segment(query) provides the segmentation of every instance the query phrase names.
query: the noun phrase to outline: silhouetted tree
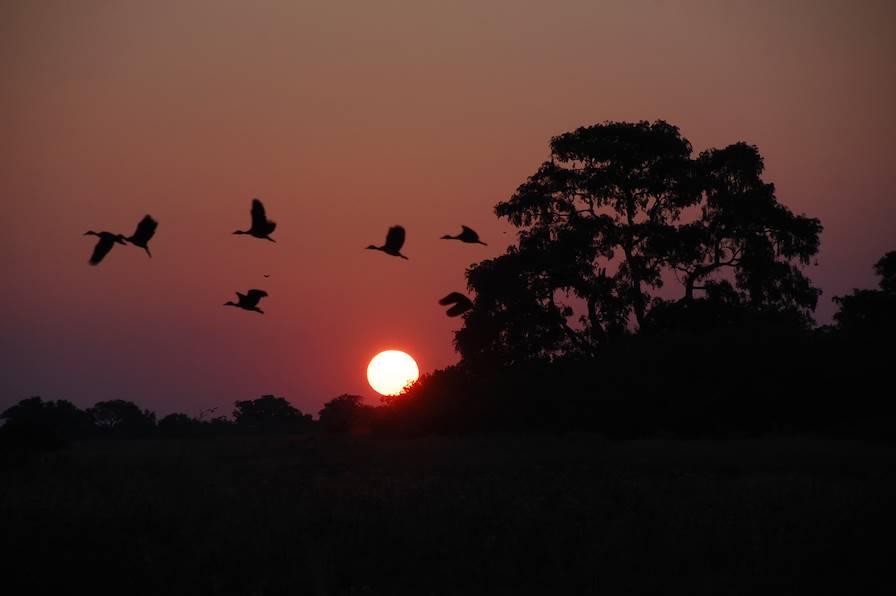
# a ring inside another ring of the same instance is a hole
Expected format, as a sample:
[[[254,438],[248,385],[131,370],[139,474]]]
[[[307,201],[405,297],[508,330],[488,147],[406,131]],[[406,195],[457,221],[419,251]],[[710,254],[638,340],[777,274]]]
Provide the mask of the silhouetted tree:
[[[94,424],[102,434],[118,437],[145,437],[150,435],[156,430],[156,414],[149,410],[142,410],[134,403],[119,399],[99,402],[86,411],[92,417]]]
[[[604,341],[643,329],[653,308],[665,304],[654,292],[675,277],[682,285],[681,301],[692,301],[700,290],[706,299],[749,309],[787,312],[806,322],[819,294],[798,268],[818,252],[819,220],[793,214],[776,200],[773,185],[762,180],[763,161],[755,147],[741,143],[707,151],[693,160],[691,145],[674,126],[661,121],[631,123],[611,122],[578,129],[551,139],[551,157],[506,201],[496,205],[495,213],[520,229],[518,243],[501,256],[478,264],[467,271],[468,286],[476,295],[473,309],[464,314],[465,325],[456,335],[456,345],[465,360],[501,362],[507,364],[573,354],[591,356]],[[580,305],[584,313],[576,319],[574,305]]]
[[[880,258],[874,267],[875,272],[881,277],[879,284],[882,291],[892,294],[896,294],[896,251],[890,251]]]
[[[323,408],[319,412],[318,420],[322,430],[333,433],[359,433],[368,431],[371,423],[372,407],[362,403],[363,398],[357,395],[343,394],[325,403]]]
[[[192,435],[198,433],[201,425],[199,421],[194,419],[183,413],[172,413],[159,420],[157,428],[162,435],[176,437],[180,437]]]
[[[487,400],[482,399],[481,390],[488,384],[479,382],[484,379],[474,379],[468,366],[456,365],[424,374],[401,395],[385,398],[383,406],[375,409],[374,426],[376,431],[389,434],[425,434],[435,432],[462,432],[484,427],[495,427],[495,418],[483,415],[479,407],[493,407],[495,399]],[[496,376],[493,371],[488,381],[495,380]],[[496,396],[496,392],[491,394],[492,399]]]
[[[501,365],[525,362],[536,359],[546,359],[569,350],[572,346],[580,344],[578,334],[566,323],[572,309],[557,306],[553,296],[555,288],[548,277],[539,273],[539,267],[534,264],[542,257],[537,252],[510,247],[504,255],[480,263],[467,272],[468,286],[476,292],[475,306],[464,315],[464,326],[455,334],[455,344],[465,360],[490,368]]]
[[[271,395],[266,395],[254,400],[236,401],[233,415],[236,426],[241,430],[262,433],[296,433],[308,430],[312,427],[313,423],[312,417],[303,413],[284,398]]]
[[[874,266],[875,273],[880,277],[879,290],[863,289],[855,289],[851,294],[833,298],[840,308],[834,316],[836,324],[840,331],[850,335],[893,339],[896,334],[896,250],[885,254]]]
[[[90,436],[94,429],[91,417],[85,412],[67,400],[43,401],[41,397],[33,397],[23,400],[3,412],[0,416],[5,422],[0,429],[0,442],[44,448],[53,448],[62,446],[68,442]]]
[[[696,175],[702,195],[700,217],[675,229],[674,233],[659,237],[653,244],[654,251],[667,256],[666,261],[683,279],[685,300],[693,299],[696,290],[708,290],[715,282],[713,276],[728,270],[734,273],[734,294],[729,293],[728,302],[734,297],[754,310],[790,312],[809,323],[820,291],[814,288],[795,263],[806,265],[819,248],[820,222],[816,219],[795,215],[776,200],[773,184],[762,181],[764,162],[755,146],[738,143],[722,149],[711,149],[702,153],[696,161]]]
[[[664,255],[658,255],[651,245],[655,238],[669,234],[682,209],[698,202],[699,192],[692,173],[691,146],[677,128],[662,121],[633,123],[613,122],[580,128],[551,139],[551,158],[507,201],[496,205],[495,213],[521,228],[520,247],[551,253],[543,268],[555,288],[572,291],[581,298],[592,303],[588,310],[594,334],[604,331],[598,300],[605,291],[622,297],[638,323],[642,322],[649,304],[649,289],[661,285],[660,273]],[[602,287],[598,261],[611,259],[618,254],[621,262],[609,288]],[[621,313],[608,313],[614,321]]]

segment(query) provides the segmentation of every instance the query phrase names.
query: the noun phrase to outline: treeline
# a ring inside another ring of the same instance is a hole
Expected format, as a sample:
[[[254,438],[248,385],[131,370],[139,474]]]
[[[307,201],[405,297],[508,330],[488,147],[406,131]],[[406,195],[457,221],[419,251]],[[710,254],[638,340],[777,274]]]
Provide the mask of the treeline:
[[[102,401],[85,410],[66,400],[45,400],[38,396],[25,399],[0,414],[4,423],[0,430],[0,446],[16,446],[58,448],[79,440],[209,436],[298,434],[318,431],[339,433],[362,432],[369,428],[365,413],[372,408],[363,404],[359,395],[342,395],[326,403],[316,420],[295,407],[283,397],[265,395],[257,399],[235,402],[231,418],[224,416],[209,416],[214,410],[206,411],[195,417],[182,413],[173,413],[160,418],[153,412],[126,400]]]
[[[392,400],[387,415],[379,416],[380,429],[401,433],[583,429],[619,437],[670,435],[695,437],[803,433],[896,439],[896,404],[893,380],[893,339],[896,335],[896,254],[895,250],[882,257],[874,267],[881,280],[877,289],[862,289],[834,300],[840,305],[832,326],[808,328],[787,317],[701,299],[682,304],[664,323],[613,339],[594,356],[570,356],[505,365],[465,360],[458,365],[425,376],[404,395]]]

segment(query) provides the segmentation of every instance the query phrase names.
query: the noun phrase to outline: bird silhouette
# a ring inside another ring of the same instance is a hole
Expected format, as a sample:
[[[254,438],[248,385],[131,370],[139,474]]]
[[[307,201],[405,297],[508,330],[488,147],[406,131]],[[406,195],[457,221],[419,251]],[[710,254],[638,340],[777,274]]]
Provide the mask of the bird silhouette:
[[[378,250],[390,255],[408,259],[406,256],[401,254],[400,251],[405,241],[406,231],[400,224],[389,228],[386,238],[385,244],[381,246],[370,245],[366,247],[367,249]]]
[[[148,242],[153,236],[157,228],[158,224],[150,215],[146,215],[138,224],[134,233],[130,237],[124,238],[128,242],[144,249],[150,258],[152,256],[148,246]]]
[[[440,239],[450,239],[459,240],[465,243],[479,243],[477,244],[488,245],[481,241],[477,232],[469,227],[462,225],[462,232],[456,236],[444,235]]]
[[[252,199],[251,216],[251,228],[245,231],[237,230],[232,234],[247,234],[260,239],[265,239],[274,242],[276,241],[269,236],[276,229],[276,223],[267,218],[263,204],[258,198]]]
[[[111,250],[116,243],[125,245],[125,237],[120,234],[114,234],[106,231],[98,232],[90,230],[83,235],[93,235],[99,237],[99,240],[95,246],[93,253],[89,261],[90,265],[98,265]]]
[[[262,310],[257,307],[257,305],[261,298],[268,296],[267,292],[257,289],[251,289],[245,294],[237,292],[238,300],[237,304],[231,301],[224,303],[225,306],[232,306],[264,314]]]
[[[468,297],[458,292],[452,292],[440,300],[439,299],[439,304],[444,306],[453,305],[445,313],[450,317],[456,317],[473,308],[473,303]]]

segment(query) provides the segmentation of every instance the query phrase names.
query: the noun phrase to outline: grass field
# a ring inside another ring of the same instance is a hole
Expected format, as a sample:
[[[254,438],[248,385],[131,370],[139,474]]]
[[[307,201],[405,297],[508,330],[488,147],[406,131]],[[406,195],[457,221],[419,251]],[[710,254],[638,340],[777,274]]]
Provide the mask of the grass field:
[[[506,436],[394,440],[319,436],[88,442],[55,453],[4,456],[0,489],[3,585],[15,587],[9,594],[54,590],[140,594],[377,594],[646,593],[743,594],[802,591],[866,593],[892,586],[896,493],[896,448],[887,445],[812,439],[743,440],[722,442],[646,441],[611,442],[587,435],[522,437]]]

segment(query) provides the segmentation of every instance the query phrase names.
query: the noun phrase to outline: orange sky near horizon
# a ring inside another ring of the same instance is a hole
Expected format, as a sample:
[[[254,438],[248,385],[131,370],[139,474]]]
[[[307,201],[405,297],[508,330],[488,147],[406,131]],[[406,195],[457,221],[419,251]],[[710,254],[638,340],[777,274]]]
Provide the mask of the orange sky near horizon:
[[[666,120],[678,126],[697,151],[743,140],[758,145],[781,203],[823,221],[822,249],[809,275],[823,291],[816,319],[830,321],[832,296],[876,283],[870,266],[886,251],[896,249],[896,178],[892,145],[896,132],[896,4],[885,2],[581,2],[111,2],[3,2],[0,23],[0,66],[4,83],[0,103],[0,174],[8,223],[0,240],[3,280],[1,410],[31,394],[88,405],[103,399],[125,398],[162,413],[217,407],[229,414],[233,401],[271,393],[284,396],[305,412],[317,413],[323,402],[348,391],[376,399],[364,376],[367,363],[379,350],[407,350],[425,372],[456,362],[451,334],[461,321],[447,318],[436,300],[464,286],[465,267],[503,252],[514,234],[492,211],[547,157],[550,136],[605,120]],[[129,232],[146,212],[160,221],[151,259],[134,247],[116,247],[99,267],[86,265],[95,240],[81,235],[89,229]],[[259,196],[278,225],[275,244],[230,234],[248,226],[250,198]],[[363,248],[380,242],[393,223],[407,227],[406,262]],[[254,287],[268,290],[263,316],[220,306],[234,294]],[[438,240],[464,223],[478,230],[489,247]]]

